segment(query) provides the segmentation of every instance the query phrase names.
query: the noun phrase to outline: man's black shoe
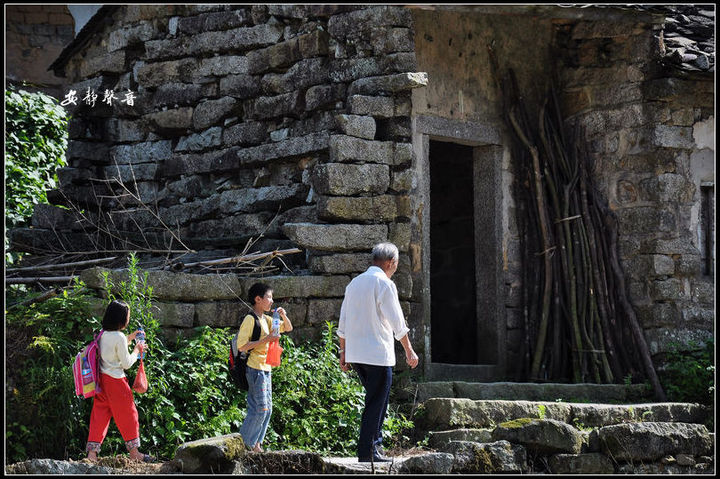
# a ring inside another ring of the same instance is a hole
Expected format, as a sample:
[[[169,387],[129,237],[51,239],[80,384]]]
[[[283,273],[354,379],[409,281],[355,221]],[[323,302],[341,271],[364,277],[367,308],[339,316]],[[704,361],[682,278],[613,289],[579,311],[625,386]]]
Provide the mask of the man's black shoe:
[[[385,462],[390,462],[394,461],[390,458],[377,454],[375,454],[372,458],[368,457],[362,457],[358,459],[358,462],[372,462],[376,463]]]

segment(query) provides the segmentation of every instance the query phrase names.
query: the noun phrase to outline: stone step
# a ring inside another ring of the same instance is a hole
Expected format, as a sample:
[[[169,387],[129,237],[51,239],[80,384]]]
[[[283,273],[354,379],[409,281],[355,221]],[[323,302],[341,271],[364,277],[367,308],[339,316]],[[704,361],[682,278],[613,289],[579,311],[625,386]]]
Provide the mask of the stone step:
[[[624,403],[651,402],[652,392],[643,384],[599,384],[589,383],[573,384],[551,383],[527,383],[505,382],[481,383],[457,381],[434,381],[415,384],[404,389],[405,396],[410,400],[414,399],[418,402],[423,402],[431,398],[464,398],[476,400],[510,400],[553,401],[560,400],[568,402],[608,403]]]
[[[465,398],[430,398],[423,403],[422,410],[416,421],[416,425],[423,431],[444,431],[462,428],[489,428],[510,420],[522,418],[542,418],[562,421],[575,427],[588,428],[631,422],[676,422],[706,424],[712,420],[712,413],[707,406],[691,403],[647,403],[618,405],[614,404],[553,402],[543,401],[474,400]]]

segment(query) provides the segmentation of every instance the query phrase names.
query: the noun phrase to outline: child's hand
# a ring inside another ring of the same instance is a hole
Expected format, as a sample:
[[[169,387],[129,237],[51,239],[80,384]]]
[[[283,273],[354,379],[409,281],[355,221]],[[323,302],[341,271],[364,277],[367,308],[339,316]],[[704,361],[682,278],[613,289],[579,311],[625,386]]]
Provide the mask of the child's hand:
[[[276,310],[281,317],[281,318],[286,319],[287,319],[286,312],[283,307],[278,307]]]
[[[130,341],[135,340],[136,336],[141,332],[138,330],[128,335],[128,337]]]

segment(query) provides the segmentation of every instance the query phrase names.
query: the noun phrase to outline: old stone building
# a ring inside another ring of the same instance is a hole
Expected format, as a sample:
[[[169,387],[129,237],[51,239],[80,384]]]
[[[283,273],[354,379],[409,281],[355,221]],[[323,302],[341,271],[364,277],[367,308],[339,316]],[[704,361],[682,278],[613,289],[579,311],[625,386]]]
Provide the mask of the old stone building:
[[[64,88],[63,79],[55,75],[53,71],[47,71],[50,65],[73,39],[73,18],[66,5],[5,5],[5,74],[7,83],[20,85],[26,83],[25,89],[38,90],[59,98]]]
[[[13,231],[15,248],[38,252],[131,249],[127,244],[142,244],[158,250],[179,248],[178,238],[199,257],[231,256],[240,252],[250,238],[263,234],[255,249],[300,248],[304,253],[285,257],[291,272],[267,278],[295,320],[298,337],[317,338],[325,320],[336,321],[345,285],[368,265],[370,247],[378,241],[393,240],[402,252],[395,279],[425,376],[484,381],[513,379],[523,340],[520,257],[509,131],[503,120],[502,94],[492,78],[489,45],[504,68],[513,68],[525,103],[536,112],[556,71],[563,115],[585,128],[595,182],[619,221],[619,249],[631,299],[653,357],[669,350],[673,341],[703,340],[714,335],[714,7],[700,5],[682,13],[669,8],[450,5],[387,6],[279,5],[105,5],[52,64],[78,98],[66,106],[72,115],[67,167],[58,171],[61,187],[50,196],[56,205],[74,204],[117,230],[91,231],[66,208],[38,207],[31,229]],[[203,277],[155,270],[151,275],[165,325],[179,330],[198,324],[237,325],[239,297],[252,280],[227,274]],[[103,179],[117,178],[137,196],[119,196],[122,188]],[[100,288],[98,269],[83,274],[89,285]],[[158,218],[139,206],[139,201],[154,208]],[[93,105],[83,101],[89,93],[98,95]]]

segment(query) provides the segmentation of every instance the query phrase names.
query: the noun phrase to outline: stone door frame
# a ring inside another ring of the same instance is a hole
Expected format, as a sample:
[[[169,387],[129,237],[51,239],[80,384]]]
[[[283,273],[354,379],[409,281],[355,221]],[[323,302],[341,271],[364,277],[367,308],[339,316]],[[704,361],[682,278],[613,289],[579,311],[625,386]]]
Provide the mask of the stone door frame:
[[[416,200],[420,206],[417,220],[421,242],[423,287],[422,292],[425,361],[423,370],[426,380],[457,380],[483,382],[504,380],[506,372],[505,344],[506,338],[506,318],[504,304],[504,284],[502,266],[502,170],[503,148],[500,144],[500,130],[493,125],[475,122],[451,120],[427,115],[412,116],[412,142],[416,160],[414,167],[417,181]],[[477,344],[487,343],[487,337],[494,337],[494,361],[490,364],[465,365],[432,363],[431,338],[430,244],[430,140],[450,142],[472,147],[473,151],[475,238],[475,265],[477,300],[476,319],[482,314],[488,314],[480,324],[486,324],[486,329],[478,328],[478,336],[484,339]],[[477,234],[479,227],[491,234]],[[491,251],[488,255],[476,254],[483,251]]]

